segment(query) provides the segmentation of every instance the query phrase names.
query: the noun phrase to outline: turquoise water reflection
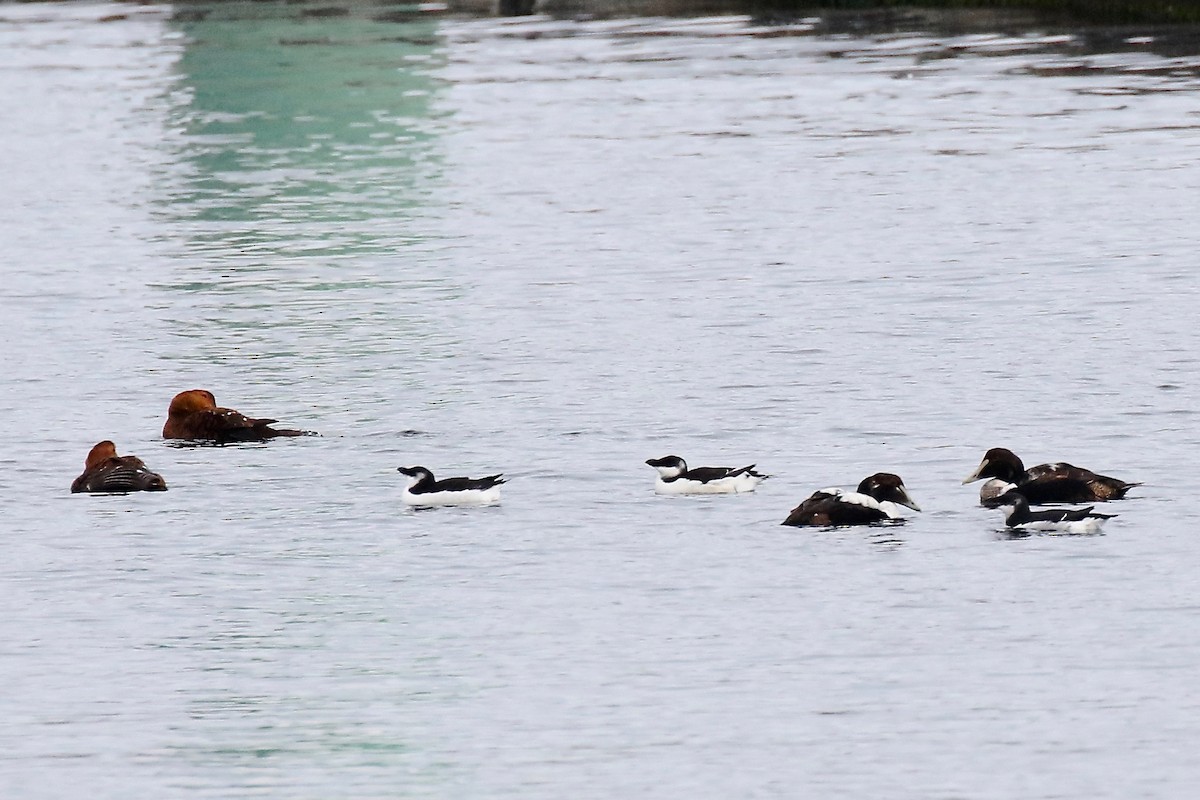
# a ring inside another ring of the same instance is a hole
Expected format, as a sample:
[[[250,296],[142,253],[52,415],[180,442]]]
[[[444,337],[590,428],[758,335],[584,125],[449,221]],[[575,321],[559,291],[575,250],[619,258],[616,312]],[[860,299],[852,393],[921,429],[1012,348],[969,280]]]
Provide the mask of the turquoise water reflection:
[[[192,231],[199,246],[251,247],[308,254],[393,247],[420,238],[404,222],[419,212],[420,202],[438,173],[433,72],[443,60],[434,20],[417,19],[399,23],[356,15],[313,19],[286,7],[248,7],[241,5],[191,9],[174,21],[188,41],[178,65],[183,100],[175,109],[187,175],[169,210],[178,219],[195,223]]]
[[[282,5],[220,4],[178,9],[171,21],[184,40],[170,118],[176,164],[161,212],[176,252],[172,270],[160,280],[166,326],[191,342],[168,358],[174,371],[195,375],[193,383],[229,378],[212,372],[241,366],[255,385],[266,379],[289,383],[314,375],[322,365],[350,356],[383,356],[392,364],[413,354],[391,343],[397,334],[418,351],[431,338],[428,309],[461,293],[452,280],[413,268],[413,249],[427,250],[432,240],[429,198],[441,177],[437,72],[445,59],[436,21],[409,10],[350,6],[334,10]],[[270,371],[249,368],[248,361],[273,363]],[[300,353],[312,359],[289,375]],[[374,366],[362,374],[364,385],[378,372]]]

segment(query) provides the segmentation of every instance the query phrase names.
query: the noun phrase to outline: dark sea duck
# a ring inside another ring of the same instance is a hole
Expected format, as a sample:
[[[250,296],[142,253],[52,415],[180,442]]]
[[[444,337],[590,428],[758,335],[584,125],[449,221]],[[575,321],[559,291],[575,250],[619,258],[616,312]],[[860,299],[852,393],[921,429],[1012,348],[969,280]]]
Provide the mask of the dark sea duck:
[[[162,476],[149,470],[141,459],[135,456],[118,456],[114,442],[107,440],[98,443],[90,450],[85,462],[85,470],[71,485],[71,493],[121,493],[137,491],[164,491],[168,488]]]
[[[1004,511],[1006,525],[1012,529],[1022,531],[1044,531],[1083,535],[1099,533],[1104,522],[1117,515],[1095,513],[1092,506],[1076,510],[1060,508],[1032,511],[1028,500],[1019,492],[1010,490],[996,498],[994,502],[995,507]]]
[[[655,487],[656,493],[667,495],[740,493],[754,491],[758,485],[769,476],[756,471],[753,464],[738,468],[716,467],[698,467],[690,470],[683,458],[673,455],[655,459],[649,459],[645,463],[658,471]]]
[[[459,477],[436,480],[430,470],[421,466],[397,467],[399,472],[407,476],[409,480],[402,494],[402,501],[407,505],[421,507],[460,505],[490,505],[500,502],[500,485],[506,482],[501,473],[480,478]]]
[[[993,448],[988,450],[978,467],[962,481],[964,485],[985,478],[991,478],[981,487],[980,500],[983,506],[996,507],[999,497],[1011,490],[1018,490],[1030,504],[1101,502],[1122,499],[1131,488],[1139,485],[1103,475],[1063,462],[1041,464],[1026,470],[1020,458],[1006,448]]]
[[[274,438],[313,435],[306,431],[270,428],[278,420],[265,418],[250,418],[235,410],[216,406],[214,394],[206,390],[195,389],[179,393],[172,399],[162,434],[165,439],[182,439],[225,444],[239,442],[258,442]]]
[[[901,478],[892,473],[877,473],[862,480],[855,492],[846,492],[837,488],[827,488],[816,492],[793,510],[782,524],[790,526],[806,526],[829,527],[859,525],[902,520],[900,507],[906,507],[919,512],[919,507],[909,496]]]

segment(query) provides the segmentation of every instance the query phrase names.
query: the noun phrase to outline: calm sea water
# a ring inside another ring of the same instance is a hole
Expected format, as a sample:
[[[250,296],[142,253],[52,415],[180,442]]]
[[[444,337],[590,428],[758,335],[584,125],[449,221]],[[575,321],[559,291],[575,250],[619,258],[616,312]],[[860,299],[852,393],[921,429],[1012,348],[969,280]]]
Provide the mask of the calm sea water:
[[[21,5],[0,7],[2,413],[6,558],[0,566],[0,792],[4,797],[401,798],[1187,798],[1195,791],[1200,714],[1199,474],[1200,60],[1185,46],[1109,33],[1102,47],[1080,34],[831,36],[744,20],[456,21],[375,6],[338,16],[314,6]],[[992,445],[1146,482],[1100,536],[1009,539],[961,480]],[[890,530],[802,531],[778,526],[790,508],[820,486],[850,485],[878,469],[899,472],[925,512]],[[209,387],[221,403],[324,434],[265,446],[180,449],[157,438],[171,395]],[[511,479],[499,508],[413,512],[401,507],[399,464],[425,464],[441,475],[505,472]],[[756,464],[774,477],[752,496],[658,499],[645,459],[670,453],[700,464]],[[170,492],[93,498],[67,493],[90,445],[106,437],[166,475]]]

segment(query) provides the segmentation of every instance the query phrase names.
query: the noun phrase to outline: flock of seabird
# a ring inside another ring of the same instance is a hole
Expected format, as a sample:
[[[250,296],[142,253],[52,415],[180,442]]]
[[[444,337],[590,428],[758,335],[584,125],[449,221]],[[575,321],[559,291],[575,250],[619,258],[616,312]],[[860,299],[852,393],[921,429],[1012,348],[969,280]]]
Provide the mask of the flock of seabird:
[[[1005,448],[992,448],[963,483],[987,479],[980,491],[981,505],[1004,510],[1006,526],[1020,531],[1051,531],[1078,534],[1097,534],[1105,521],[1116,515],[1094,512],[1094,507],[1031,509],[1035,505],[1096,503],[1122,499],[1138,483],[1129,483],[1063,462],[1043,464],[1027,469],[1016,455]],[[862,480],[853,492],[834,487],[818,490],[792,510],[782,524],[789,526],[839,527],[903,521],[902,508],[920,511],[898,475],[881,471]],[[213,393],[198,388],[179,393],[171,400],[162,438],[220,445],[317,434],[306,431],[273,428],[274,419],[249,417],[233,409],[217,407]],[[689,467],[682,457],[669,455],[644,462],[656,470],[655,492],[662,495],[736,494],[754,491],[769,476],[756,470],[756,464],[740,467]],[[456,477],[439,480],[424,466],[401,466],[397,470],[407,478],[401,501],[412,507],[491,505],[500,502],[500,486],[506,482],[501,473],[480,478]],[[166,481],[135,456],[118,456],[114,442],[106,440],[94,445],[86,459],[84,472],[72,483],[71,492],[112,493],[167,490]]]

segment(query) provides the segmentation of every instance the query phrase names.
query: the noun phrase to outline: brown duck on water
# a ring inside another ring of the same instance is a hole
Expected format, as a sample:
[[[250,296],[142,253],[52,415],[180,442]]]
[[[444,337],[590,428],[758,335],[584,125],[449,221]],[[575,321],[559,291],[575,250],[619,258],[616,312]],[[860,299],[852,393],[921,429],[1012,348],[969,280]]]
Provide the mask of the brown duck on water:
[[[162,476],[149,470],[141,459],[132,455],[118,456],[113,441],[105,440],[93,446],[86,459],[84,472],[70,485],[73,493],[87,492],[92,493],[109,492],[164,491],[168,488]]]
[[[239,442],[258,442],[273,438],[311,435],[308,431],[270,428],[278,420],[266,418],[250,418],[233,409],[218,407],[213,394],[207,390],[195,389],[179,393],[172,399],[162,434],[165,439],[181,439],[214,442],[220,444]]]
[[[1062,462],[1037,465],[1026,470],[1020,458],[1006,448],[993,448],[988,450],[978,467],[962,481],[964,485],[985,478],[993,478],[981,490],[981,505],[994,506],[999,495],[1014,489],[1024,496],[1030,504],[1099,502],[1122,499],[1130,489],[1141,484],[1127,482]]]

